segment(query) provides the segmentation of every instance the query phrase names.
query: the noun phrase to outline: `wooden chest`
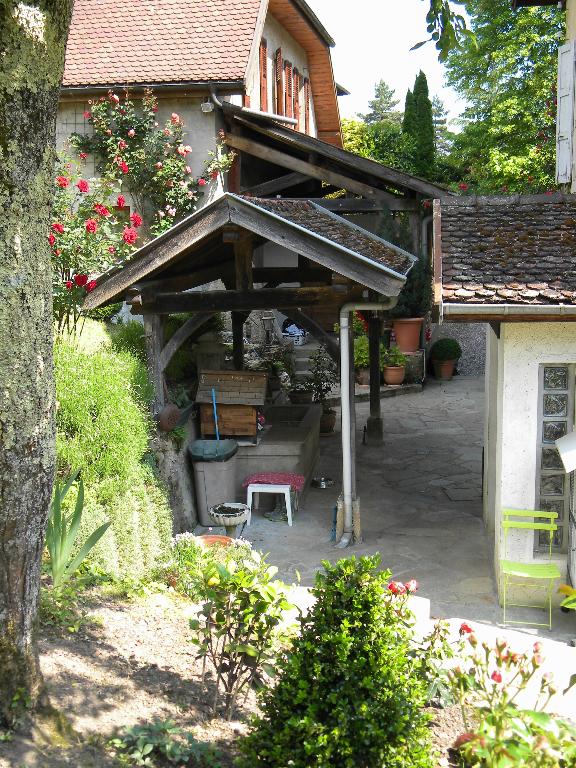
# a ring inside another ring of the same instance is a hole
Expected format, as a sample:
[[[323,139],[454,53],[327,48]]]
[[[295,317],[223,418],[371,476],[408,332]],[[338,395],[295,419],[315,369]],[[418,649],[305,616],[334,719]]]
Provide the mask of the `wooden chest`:
[[[244,436],[256,438],[258,429],[258,407],[264,404],[266,391],[267,373],[242,371],[202,371],[200,375],[196,401],[200,406],[200,424],[202,437],[211,436],[216,434],[212,394],[214,390],[218,420],[219,432],[221,436]]]

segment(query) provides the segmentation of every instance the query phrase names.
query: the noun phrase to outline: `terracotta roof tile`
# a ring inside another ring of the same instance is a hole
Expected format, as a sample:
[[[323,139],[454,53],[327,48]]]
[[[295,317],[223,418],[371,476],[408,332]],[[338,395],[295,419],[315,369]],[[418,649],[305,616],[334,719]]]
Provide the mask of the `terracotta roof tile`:
[[[243,80],[254,35],[261,0],[104,0],[76,0],[67,48],[63,86],[88,86]]]
[[[442,300],[447,303],[510,304],[576,304],[576,196],[559,194],[551,196],[526,196],[491,198],[463,198],[443,199],[441,204]]]

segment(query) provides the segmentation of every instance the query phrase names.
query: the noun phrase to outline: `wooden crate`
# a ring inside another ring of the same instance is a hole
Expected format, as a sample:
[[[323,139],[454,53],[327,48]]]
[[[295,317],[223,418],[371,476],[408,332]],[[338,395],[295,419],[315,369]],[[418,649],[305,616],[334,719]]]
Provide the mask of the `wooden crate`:
[[[251,405],[233,405],[219,404],[217,408],[219,432],[221,436],[244,436],[256,438],[257,434],[257,419],[258,411],[256,407]],[[202,437],[211,436],[216,434],[214,418],[213,405],[200,404],[200,422]]]
[[[201,371],[196,401],[200,406],[200,422],[202,437],[216,435],[212,397],[212,388],[214,390],[217,408],[219,432],[223,436],[244,436],[257,438],[257,426],[258,406],[264,405],[267,385],[267,375],[263,372],[222,370],[224,371]]]

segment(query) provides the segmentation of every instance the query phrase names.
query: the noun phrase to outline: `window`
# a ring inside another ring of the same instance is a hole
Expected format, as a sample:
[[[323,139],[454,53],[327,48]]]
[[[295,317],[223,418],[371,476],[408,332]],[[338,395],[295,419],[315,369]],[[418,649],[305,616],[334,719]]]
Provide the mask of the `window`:
[[[576,365],[562,365],[544,365],[540,367],[538,448],[536,482],[536,495],[541,509],[557,512],[558,530],[554,533],[553,548],[557,551],[567,551],[567,525],[571,499],[571,489],[570,476],[566,475],[554,441],[574,429],[574,409]],[[548,544],[548,532],[536,533],[535,547],[537,551],[547,550]]]
[[[260,76],[260,110],[264,112],[268,112],[268,76],[267,41],[262,38],[260,45],[260,56],[259,60]]]

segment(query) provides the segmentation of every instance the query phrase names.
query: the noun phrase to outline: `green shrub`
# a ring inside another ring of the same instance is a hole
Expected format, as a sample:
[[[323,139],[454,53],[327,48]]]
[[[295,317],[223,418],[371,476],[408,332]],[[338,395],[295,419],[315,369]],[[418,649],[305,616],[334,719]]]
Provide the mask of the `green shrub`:
[[[438,361],[458,360],[462,354],[462,350],[460,345],[457,340],[450,338],[442,338],[433,343],[430,352],[430,359]]]
[[[354,338],[354,366],[356,370],[369,367],[369,339],[366,335]]]
[[[146,363],[146,347],[143,326],[141,322],[134,320],[126,323],[120,323],[110,329],[110,333],[113,347],[117,352],[128,352],[136,356],[141,362]]]
[[[180,766],[186,765],[192,768],[220,768],[221,764],[218,751],[212,745],[197,741],[192,734],[185,733],[170,721],[154,721],[150,725],[136,726],[126,728],[115,738],[109,742],[123,760],[122,765],[149,766],[172,764]]]
[[[122,307],[122,303],[120,302],[97,308],[86,313],[86,316],[94,320],[105,321],[109,320],[120,311]]]
[[[54,348],[57,397],[57,451],[60,476],[67,476],[73,468],[81,468],[85,489],[84,512],[77,539],[82,542],[99,526],[110,520],[111,525],[106,535],[90,553],[89,562],[116,577],[142,578],[167,552],[171,534],[171,515],[165,492],[146,459],[153,426],[147,412],[152,390],[145,367],[130,351],[116,351],[108,346],[89,346],[89,352],[71,340],[61,339]]]
[[[407,358],[405,354],[404,355],[396,345],[387,349],[383,349],[381,353],[381,367],[401,367],[405,366],[407,362]]]
[[[427,687],[421,676],[414,673],[410,656],[409,614],[406,609],[406,588],[393,592],[385,586],[390,572],[378,572],[379,557],[343,559],[334,565],[324,562],[325,573],[318,573],[313,592],[317,600],[309,614],[301,619],[301,630],[290,651],[278,664],[278,682],[273,689],[265,690],[260,701],[262,714],[255,719],[252,732],[241,743],[240,768],[375,768],[428,768],[432,766],[426,717],[422,710]]]

